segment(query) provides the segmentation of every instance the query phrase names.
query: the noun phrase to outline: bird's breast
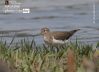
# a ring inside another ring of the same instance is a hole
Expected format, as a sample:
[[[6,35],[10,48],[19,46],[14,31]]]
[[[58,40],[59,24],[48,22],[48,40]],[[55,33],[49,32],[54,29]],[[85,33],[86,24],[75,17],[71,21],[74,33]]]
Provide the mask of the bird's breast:
[[[47,41],[48,40],[46,36],[44,36],[44,40]]]
[[[51,42],[52,40],[50,37],[44,36],[44,41]]]

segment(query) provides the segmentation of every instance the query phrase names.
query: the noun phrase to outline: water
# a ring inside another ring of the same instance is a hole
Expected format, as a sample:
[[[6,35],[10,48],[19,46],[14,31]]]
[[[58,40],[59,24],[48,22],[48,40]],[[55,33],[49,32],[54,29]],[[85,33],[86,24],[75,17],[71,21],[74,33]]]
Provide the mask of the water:
[[[0,31],[7,31],[3,36],[5,37],[1,37],[1,40],[7,41],[10,42],[13,37],[16,31],[16,34],[23,34],[25,35],[16,37],[15,38],[15,42],[17,42],[21,39],[24,39],[24,36],[25,36],[30,35],[34,35],[40,33],[40,29],[44,27],[47,27],[51,29],[51,31],[67,31],[79,28],[82,29],[74,35],[70,40],[73,41],[75,41],[77,37],[78,41],[88,43],[95,43],[99,41],[99,8],[99,2],[96,2],[96,24],[93,24],[93,17],[92,13],[93,11],[91,2],[89,2],[89,0],[82,1],[76,0],[72,0],[68,1],[64,0],[53,0],[55,1],[49,0],[33,0],[35,1],[29,0],[30,1],[25,0],[23,4],[22,3],[22,7],[27,7],[31,9],[31,12],[28,14],[17,13],[9,14],[5,14],[1,13],[0,16]],[[35,36],[35,41],[39,44],[43,43],[43,41],[42,36],[37,36],[36,38]],[[30,41],[32,38],[32,37],[28,37]],[[23,1],[19,1],[17,2],[21,2]],[[10,29],[10,34],[9,32]],[[0,35],[1,36],[2,36],[2,34]],[[25,38],[27,38],[26,36]],[[20,31],[21,30],[23,31]]]

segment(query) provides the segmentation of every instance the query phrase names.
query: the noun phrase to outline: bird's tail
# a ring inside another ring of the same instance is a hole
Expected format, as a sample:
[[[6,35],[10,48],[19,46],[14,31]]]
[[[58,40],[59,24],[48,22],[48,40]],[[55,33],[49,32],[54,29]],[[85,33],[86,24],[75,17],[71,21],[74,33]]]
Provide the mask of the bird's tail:
[[[76,32],[80,30],[81,29],[77,29],[70,31],[72,35],[73,34]]]
[[[75,29],[77,30],[72,30],[73,34],[74,33],[80,30],[81,29]]]

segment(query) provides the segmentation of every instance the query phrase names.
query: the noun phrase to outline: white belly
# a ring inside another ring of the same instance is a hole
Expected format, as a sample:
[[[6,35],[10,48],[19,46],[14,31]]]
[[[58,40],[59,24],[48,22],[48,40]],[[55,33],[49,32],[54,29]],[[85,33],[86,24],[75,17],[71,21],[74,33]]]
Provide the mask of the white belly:
[[[52,43],[55,44],[64,44],[68,42],[68,40],[62,41],[64,40],[57,40],[53,37]],[[49,42],[50,41],[45,35],[44,37],[44,41]]]
[[[61,40],[57,40],[53,38],[53,43],[60,44],[64,44],[68,42],[68,40],[63,41]]]

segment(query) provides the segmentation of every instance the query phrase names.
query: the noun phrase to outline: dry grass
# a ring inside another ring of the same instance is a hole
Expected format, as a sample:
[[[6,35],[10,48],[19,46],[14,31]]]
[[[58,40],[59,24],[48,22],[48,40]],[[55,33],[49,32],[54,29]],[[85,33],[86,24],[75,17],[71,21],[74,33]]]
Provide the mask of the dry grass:
[[[7,63],[4,61],[0,59],[0,72],[11,72],[11,71]]]
[[[95,65],[95,72],[99,72],[99,50],[96,50],[93,55],[93,61]]]
[[[76,61],[74,51],[69,48],[67,51],[67,72],[76,72]]]
[[[57,50],[56,52],[54,47],[52,50],[51,47],[47,48],[45,47],[47,46],[41,45],[42,46],[37,46],[34,41],[30,42],[26,41],[27,40],[23,40],[19,42],[21,44],[17,44],[12,47],[13,46],[9,46],[5,43],[7,42],[0,42],[0,59],[1,59],[5,62],[7,63],[9,69],[13,72],[81,72],[81,63],[83,59],[83,56],[88,56],[89,60],[91,59],[93,53],[92,50],[92,46],[90,45],[82,45],[76,42],[77,43],[72,43],[63,48],[59,48],[58,52]],[[87,59],[84,59],[85,63],[87,62]]]

